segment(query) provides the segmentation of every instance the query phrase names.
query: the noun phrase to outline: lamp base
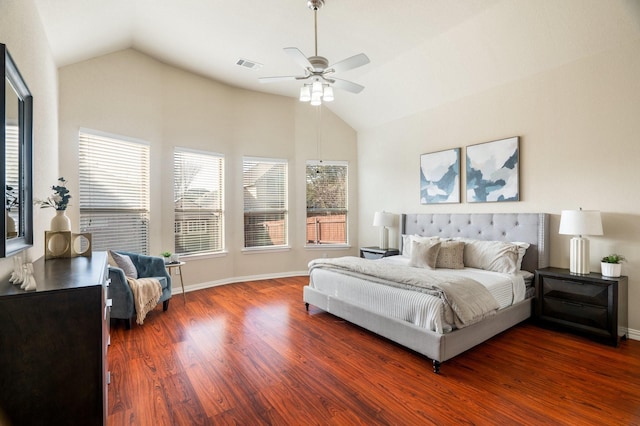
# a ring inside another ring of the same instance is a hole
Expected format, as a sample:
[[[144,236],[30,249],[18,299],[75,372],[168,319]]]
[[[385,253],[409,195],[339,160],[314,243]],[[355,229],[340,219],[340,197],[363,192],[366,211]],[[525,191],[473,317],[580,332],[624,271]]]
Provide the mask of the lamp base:
[[[379,246],[381,249],[385,249],[389,248],[388,245],[388,230],[387,228],[383,226],[380,231],[380,237]]]
[[[577,274],[589,274],[590,272],[589,240],[582,237],[573,237],[570,241],[570,272]]]

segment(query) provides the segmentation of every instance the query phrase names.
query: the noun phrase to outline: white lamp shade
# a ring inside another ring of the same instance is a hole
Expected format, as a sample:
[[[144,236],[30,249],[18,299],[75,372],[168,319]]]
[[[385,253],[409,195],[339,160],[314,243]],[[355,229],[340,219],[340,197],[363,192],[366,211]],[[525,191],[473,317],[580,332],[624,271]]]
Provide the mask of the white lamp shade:
[[[374,216],[373,225],[373,226],[377,226],[388,227],[393,226],[394,215],[383,211],[384,212],[375,212]]]
[[[299,100],[303,102],[309,102],[311,99],[311,91],[309,86],[306,85],[301,88]]]
[[[333,90],[331,86],[328,86],[324,88],[324,94],[322,99],[327,102],[330,102],[334,100],[334,95]]]
[[[603,230],[602,226],[601,215],[599,211],[585,210],[562,210],[559,230],[559,234],[568,235],[603,235]]]

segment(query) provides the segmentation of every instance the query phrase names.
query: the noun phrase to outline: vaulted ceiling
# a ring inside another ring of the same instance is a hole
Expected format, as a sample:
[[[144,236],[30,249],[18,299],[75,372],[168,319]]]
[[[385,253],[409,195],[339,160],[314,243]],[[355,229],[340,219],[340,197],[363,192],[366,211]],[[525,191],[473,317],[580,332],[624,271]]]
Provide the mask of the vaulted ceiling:
[[[330,0],[318,12],[318,54],[327,57],[330,64],[361,52],[367,53],[372,63],[336,76],[365,85],[365,90],[358,95],[336,90],[335,101],[326,105],[356,130],[369,128],[510,82],[515,81],[624,44],[640,38],[640,0]],[[126,48],[133,48],[164,62],[236,87],[293,97],[297,97],[301,83],[296,81],[268,84],[259,84],[258,77],[301,74],[301,68],[283,52],[283,47],[297,47],[309,57],[314,54],[314,19],[304,0],[36,0],[56,63],[60,67]],[[235,64],[240,58],[264,64],[258,71]]]

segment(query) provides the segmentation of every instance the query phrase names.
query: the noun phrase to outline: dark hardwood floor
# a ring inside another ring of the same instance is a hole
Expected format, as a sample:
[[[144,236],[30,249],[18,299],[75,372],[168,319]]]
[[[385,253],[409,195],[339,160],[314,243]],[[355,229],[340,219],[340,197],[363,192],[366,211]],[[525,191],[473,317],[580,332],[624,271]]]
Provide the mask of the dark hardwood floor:
[[[302,288],[308,281],[307,276],[228,285],[188,293],[186,306],[181,296],[173,298],[167,313],[158,306],[141,325],[125,331],[123,323],[113,323],[108,359],[111,372],[108,421],[110,425],[378,425],[520,424],[613,425],[640,424],[640,341],[625,341],[615,349],[572,335],[540,328],[526,322],[443,364],[440,376],[432,373],[431,360],[312,307],[306,313],[302,299]]]

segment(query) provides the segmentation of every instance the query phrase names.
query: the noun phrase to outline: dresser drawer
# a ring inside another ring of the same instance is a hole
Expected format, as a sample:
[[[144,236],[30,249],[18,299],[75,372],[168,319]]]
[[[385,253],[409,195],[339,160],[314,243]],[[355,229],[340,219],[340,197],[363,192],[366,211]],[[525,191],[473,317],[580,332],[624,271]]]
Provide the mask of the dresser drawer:
[[[602,307],[584,304],[578,302],[548,297],[544,299],[542,309],[542,316],[547,319],[555,319],[574,324],[578,324],[602,330],[609,329],[609,317],[607,307]]]
[[[576,281],[568,279],[564,279],[549,277],[542,278],[542,290],[544,298],[563,299],[581,304],[585,304],[603,307],[605,310],[608,305],[609,295],[609,285],[605,286],[582,281]]]

